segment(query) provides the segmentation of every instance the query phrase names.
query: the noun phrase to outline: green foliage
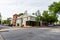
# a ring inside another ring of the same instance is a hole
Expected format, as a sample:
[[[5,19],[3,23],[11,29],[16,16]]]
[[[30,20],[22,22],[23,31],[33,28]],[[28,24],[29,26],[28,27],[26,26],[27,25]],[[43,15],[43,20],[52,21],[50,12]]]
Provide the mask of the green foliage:
[[[39,10],[38,9],[36,13],[31,13],[34,15],[36,15],[35,21],[36,19],[36,25],[38,26],[39,23],[41,19],[41,15]]]
[[[35,18],[36,22],[39,22],[40,20],[40,18],[38,16]]]
[[[58,21],[57,18],[57,16],[53,15],[54,16],[49,16],[49,22],[54,22]]]
[[[0,23],[1,25],[1,21],[0,19]]]
[[[55,2],[49,6],[49,11],[55,14],[58,14],[56,13],[60,12],[60,2]]]
[[[41,17],[40,11],[38,9],[36,13],[33,13],[31,14],[36,15],[36,21],[39,22]]]
[[[7,19],[8,20],[4,20],[4,24],[10,24],[11,20]]]
[[[10,24],[11,22],[11,20],[7,19],[7,24]]]
[[[49,21],[57,22],[58,21],[57,17],[58,18],[57,14],[60,14],[60,2],[52,2],[54,3],[49,6],[50,17]]]
[[[1,13],[0,16],[1,18]]]
[[[53,22],[57,22],[58,21],[57,17],[58,18],[57,14],[60,14],[60,2],[52,2],[54,3],[50,5],[49,8],[49,13],[46,11],[43,12],[43,19],[42,17],[43,21],[51,22],[49,23]]]
[[[7,24],[7,20],[4,20],[4,24]]]
[[[49,17],[48,11],[44,11],[43,13],[42,20],[44,21],[48,21]]]
[[[44,11],[43,13],[42,20],[49,23],[53,23],[57,21],[58,21],[57,18],[58,17],[51,13],[48,13],[48,11]]]
[[[19,16],[23,15],[23,13],[20,13]]]
[[[37,17],[35,18],[36,22],[37,27],[40,21],[40,17],[37,16]]]

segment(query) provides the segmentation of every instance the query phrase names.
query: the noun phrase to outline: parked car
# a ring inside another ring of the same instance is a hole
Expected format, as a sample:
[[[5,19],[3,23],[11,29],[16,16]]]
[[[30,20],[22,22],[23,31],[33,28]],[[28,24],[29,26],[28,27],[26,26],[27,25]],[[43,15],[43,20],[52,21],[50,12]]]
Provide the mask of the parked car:
[[[52,24],[48,25],[48,27],[53,27],[54,25],[55,24]]]
[[[60,24],[54,24],[54,26],[60,26]]]
[[[7,25],[12,27],[14,25],[11,24]]]

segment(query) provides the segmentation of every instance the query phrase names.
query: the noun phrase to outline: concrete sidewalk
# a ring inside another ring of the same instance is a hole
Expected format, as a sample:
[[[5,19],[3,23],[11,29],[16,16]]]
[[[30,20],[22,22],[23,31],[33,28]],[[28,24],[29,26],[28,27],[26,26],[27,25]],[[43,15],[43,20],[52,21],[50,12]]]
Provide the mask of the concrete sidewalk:
[[[1,29],[0,32],[6,32],[14,30],[23,29],[33,29],[31,28],[37,29],[35,28],[37,27],[27,28],[18,28],[12,27],[14,28],[5,29]],[[51,30],[54,31],[52,30],[56,31],[60,31],[60,28],[54,28],[42,27],[43,28],[36,28],[38,29],[46,29]]]
[[[30,28],[18,28],[12,27],[14,28],[5,29],[1,29],[0,32],[6,32],[14,30],[23,29],[32,29]],[[36,28],[39,29],[51,29],[49,28]],[[36,29],[35,27],[34,29]]]
[[[19,29],[21,28],[10,28],[8,29],[1,29],[0,32],[6,32]]]

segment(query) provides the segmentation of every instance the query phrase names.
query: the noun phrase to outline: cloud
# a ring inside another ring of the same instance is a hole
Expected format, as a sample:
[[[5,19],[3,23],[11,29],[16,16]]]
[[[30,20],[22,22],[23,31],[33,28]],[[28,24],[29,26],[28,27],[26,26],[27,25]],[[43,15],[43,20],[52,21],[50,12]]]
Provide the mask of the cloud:
[[[32,13],[37,11],[39,9],[41,13],[43,10],[48,10],[48,6],[54,2],[55,1],[60,1],[58,0],[0,0],[0,12],[2,13],[3,19],[6,19],[8,17],[13,17],[11,16],[15,13],[25,12],[23,11],[28,10],[28,13]]]

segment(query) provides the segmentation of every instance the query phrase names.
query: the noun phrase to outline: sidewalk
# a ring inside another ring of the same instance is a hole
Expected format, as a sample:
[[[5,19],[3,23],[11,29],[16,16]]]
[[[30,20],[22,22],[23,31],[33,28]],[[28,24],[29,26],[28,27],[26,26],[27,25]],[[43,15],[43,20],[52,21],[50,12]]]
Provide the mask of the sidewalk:
[[[12,27],[14,28],[5,29],[1,29],[0,32],[6,32],[19,29],[21,28],[16,28]]]
[[[13,28],[5,29],[1,29],[0,32],[6,32],[19,29],[25,29],[32,28],[43,29],[48,29],[52,31],[55,30],[56,32],[56,30],[60,31],[60,28],[55,28],[43,27],[11,27]]]
[[[32,28],[43,29],[49,29],[51,28],[41,27],[11,27],[13,28],[5,29],[0,29],[0,32],[6,32],[19,29],[25,29]]]

